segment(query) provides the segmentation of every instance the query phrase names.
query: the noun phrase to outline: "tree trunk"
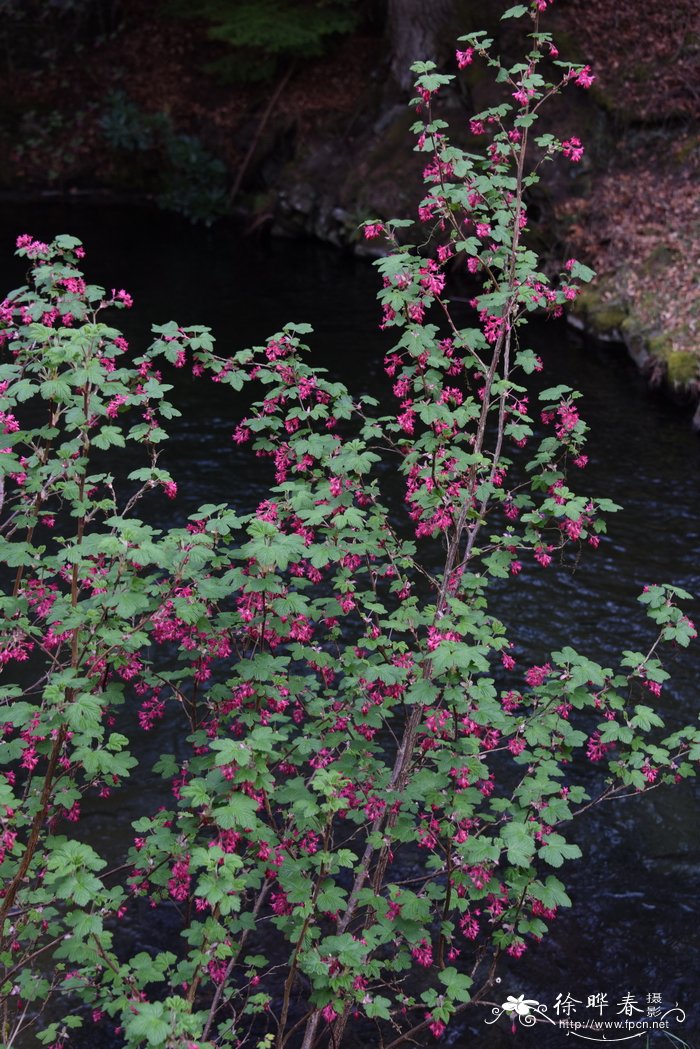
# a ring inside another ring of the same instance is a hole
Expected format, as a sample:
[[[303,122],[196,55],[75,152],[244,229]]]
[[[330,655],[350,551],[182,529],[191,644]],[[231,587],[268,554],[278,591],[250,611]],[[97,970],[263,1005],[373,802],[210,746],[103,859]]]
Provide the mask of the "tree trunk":
[[[401,89],[407,91],[411,89],[414,79],[409,67],[416,61],[432,60],[440,65],[448,56],[454,45],[452,34],[455,11],[454,0],[388,0],[387,31],[392,52],[390,71],[394,79]]]

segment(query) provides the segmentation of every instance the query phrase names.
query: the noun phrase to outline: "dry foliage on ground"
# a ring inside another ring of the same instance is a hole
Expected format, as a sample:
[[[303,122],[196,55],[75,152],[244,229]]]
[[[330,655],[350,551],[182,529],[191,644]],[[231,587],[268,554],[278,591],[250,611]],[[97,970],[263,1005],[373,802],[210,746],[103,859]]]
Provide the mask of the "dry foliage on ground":
[[[562,4],[558,16],[580,48],[582,59],[592,64],[598,80],[591,100],[606,112],[609,132],[595,145],[594,172],[586,197],[568,200],[560,206],[560,216],[568,220],[570,241],[599,271],[604,298],[625,308],[641,332],[664,339],[667,352],[685,351],[700,354],[700,72],[700,11],[695,0],[648,0],[642,5],[636,0],[572,0]]]

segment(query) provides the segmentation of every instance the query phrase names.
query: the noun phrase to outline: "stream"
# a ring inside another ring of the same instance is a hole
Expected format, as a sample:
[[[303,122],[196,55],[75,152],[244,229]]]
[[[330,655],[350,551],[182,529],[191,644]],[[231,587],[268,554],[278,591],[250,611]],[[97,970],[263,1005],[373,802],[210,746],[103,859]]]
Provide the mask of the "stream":
[[[700,443],[690,428],[691,410],[674,406],[648,390],[623,350],[597,348],[571,336],[564,323],[535,322],[531,330],[531,345],[544,358],[546,386],[566,383],[583,392],[579,410],[590,426],[589,465],[581,482],[591,493],[613,499],[624,508],[609,520],[609,534],[597,551],[586,549],[576,571],[527,569],[527,586],[513,587],[496,610],[518,637],[521,657],[543,663],[548,652],[568,643],[599,662],[613,661],[620,650],[642,648],[651,639],[651,625],[635,600],[645,582],[670,582],[700,596]],[[113,320],[134,341],[147,339],[150,323],[207,324],[213,329],[221,353],[259,343],[289,320],[310,322],[317,332],[310,338],[316,359],[356,393],[389,390],[381,359],[393,340],[378,330],[377,275],[370,263],[313,243],[243,239],[225,225],[208,232],[147,209],[45,203],[0,207],[0,269],[4,292],[23,282],[23,265],[12,257],[15,236],[26,231],[45,241],[58,233],[72,233],[84,240],[88,281],[131,292],[136,306]],[[501,972],[503,996],[524,994],[552,1006],[558,994],[586,1002],[586,995],[605,992],[613,1008],[628,993],[645,1005],[650,993],[679,1004],[688,1013],[681,1034],[688,1041],[700,1032],[700,846],[697,785],[685,782],[672,790],[661,790],[589,813],[575,832],[585,859],[564,869],[563,878],[574,904],[553,923],[551,935]],[[203,383],[181,387],[187,401],[165,457],[180,487],[180,499],[167,509],[183,518],[201,503],[227,499],[246,511],[266,496],[258,460],[230,440],[238,409],[226,400],[232,396]],[[163,789],[145,762],[119,794],[118,812],[105,801],[85,810],[90,839],[116,856],[133,837],[129,822],[137,815],[144,791]],[[670,723],[692,721],[697,715],[697,647],[677,653],[662,701]],[[514,1043],[508,1024],[486,1027],[489,1009],[470,1012],[446,1034],[442,1044],[494,1049]],[[566,1035],[560,1031],[551,1041],[519,1029],[518,1044],[563,1046]],[[157,929],[134,928],[141,950],[158,945]],[[174,727],[172,743],[176,753],[183,746]],[[688,613],[700,622],[698,601]],[[71,1045],[98,1045],[76,1040]]]

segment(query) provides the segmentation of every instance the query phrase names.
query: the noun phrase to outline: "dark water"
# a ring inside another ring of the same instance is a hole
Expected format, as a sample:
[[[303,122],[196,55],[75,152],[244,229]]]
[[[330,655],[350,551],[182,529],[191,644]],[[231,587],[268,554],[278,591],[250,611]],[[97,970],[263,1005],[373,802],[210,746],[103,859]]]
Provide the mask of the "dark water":
[[[569,383],[582,391],[581,412],[591,426],[585,489],[623,504],[599,550],[587,552],[576,572],[540,571],[502,600],[499,610],[526,657],[542,662],[550,650],[569,643],[599,662],[612,661],[620,650],[642,648],[653,636],[636,598],[645,582],[671,582],[700,595],[700,443],[690,430],[690,411],[674,407],[648,392],[625,355],[568,342],[564,325],[542,325],[532,331],[532,343],[545,360],[545,384]],[[86,267],[90,281],[132,292],[135,310],[118,318],[132,340],[146,339],[151,322],[211,325],[223,353],[260,342],[290,320],[311,322],[317,330],[312,342],[317,357],[356,392],[386,388],[381,359],[392,340],[377,331],[376,274],[372,266],[312,244],[244,240],[225,229],[204,233],[168,217],[130,209],[105,211],[46,205],[0,210],[0,273],[5,290],[22,283],[22,267],[10,259],[15,236],[26,231],[45,240],[62,231],[79,235],[87,247]],[[498,994],[524,994],[552,1007],[558,993],[583,1001],[596,992],[606,993],[613,1018],[624,995],[631,994],[645,1007],[649,993],[684,1007],[689,1019],[675,1032],[690,1042],[700,1031],[700,847],[697,787],[684,783],[674,790],[656,791],[583,817],[576,836],[585,858],[563,875],[574,906],[560,915],[546,941],[533,947],[504,974]],[[226,499],[249,508],[265,496],[259,462],[231,443],[232,422],[241,409],[230,397],[203,384],[188,391],[186,412],[167,450],[168,464],[182,487],[177,509],[186,513],[201,502]],[[157,782],[142,774],[120,797],[120,813],[95,808],[87,814],[93,838],[118,850],[130,839],[129,821],[136,816],[144,790],[157,790]],[[662,701],[671,724],[697,718],[696,650],[679,653]],[[509,1030],[485,1027],[486,1011],[465,1021],[447,1040],[450,1045],[492,1048],[513,1041]],[[549,1036],[518,1030],[518,1044],[568,1045],[563,1031]],[[138,931],[145,946],[156,942],[157,932]],[[697,602],[689,612],[700,620]]]

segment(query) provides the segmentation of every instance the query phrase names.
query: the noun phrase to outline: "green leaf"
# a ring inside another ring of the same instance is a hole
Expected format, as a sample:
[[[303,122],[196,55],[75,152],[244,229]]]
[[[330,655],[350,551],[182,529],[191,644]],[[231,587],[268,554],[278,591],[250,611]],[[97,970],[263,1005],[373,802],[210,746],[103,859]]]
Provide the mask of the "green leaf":
[[[103,426],[100,431],[96,432],[92,437],[92,444],[103,451],[112,446],[121,447],[125,447],[125,440],[121,430],[115,426]]]
[[[515,5],[504,12],[501,16],[501,20],[520,18],[528,12],[528,8],[524,5]]]
[[[134,1007],[138,1011],[126,1020],[125,1026],[130,1040],[146,1040],[150,1046],[164,1046],[168,1038],[170,1026],[162,1017],[164,1009],[163,1002],[139,1003]]]
[[[572,904],[571,900],[565,891],[563,884],[554,875],[549,875],[546,879],[544,883],[538,882],[532,883],[529,890],[531,896],[535,899],[539,900],[546,908],[551,909],[560,906],[569,908]]]
[[[535,853],[535,840],[524,823],[510,822],[502,829],[500,837],[506,846],[508,861],[515,866],[525,867],[529,865]]]
[[[390,1000],[381,996],[375,996],[365,1003],[363,1007],[366,1015],[370,1018],[379,1018],[387,1020],[391,1020],[391,1014],[390,1010],[391,1004]]]
[[[448,995],[453,1001],[466,1002],[470,1001],[471,996],[469,990],[473,982],[472,978],[464,973],[460,973],[453,967],[448,967],[439,974],[440,981],[445,985]]]
[[[587,266],[579,262],[575,262],[571,269],[571,275],[574,279],[578,279],[587,283],[594,279],[596,275],[595,271]]]
[[[535,371],[539,364],[539,359],[532,349],[526,349],[518,352],[515,358],[516,364],[523,369],[526,374],[531,374]]]
[[[656,714],[652,708],[644,705],[637,705],[635,708],[635,714],[630,721],[631,728],[639,728],[643,731],[648,731],[652,726],[657,727],[663,727],[665,722]]]
[[[565,859],[573,859],[580,858],[582,854],[580,848],[574,844],[567,843],[561,835],[554,833],[547,836],[545,843],[539,850],[539,856],[552,866],[559,867],[563,865]]]
[[[230,829],[236,827],[246,828],[254,826],[257,822],[256,813],[258,809],[258,802],[244,794],[239,793],[231,796],[225,805],[214,809],[212,814],[217,824],[224,829]]]
[[[57,400],[63,402],[70,400],[72,395],[72,391],[70,386],[64,379],[56,379],[54,380],[47,380],[40,384],[40,392],[43,397],[48,400]]]
[[[77,247],[81,246],[82,242],[77,237],[66,234],[60,234],[54,237],[54,243],[60,248],[67,250],[71,250]]]
[[[345,909],[346,895],[345,890],[338,886],[329,883],[328,888],[321,890],[318,897],[318,906],[321,911],[333,913],[341,912]]]
[[[558,401],[563,397],[573,392],[570,386],[561,384],[554,387],[550,387],[540,392],[539,397],[540,400],[549,402]]]
[[[429,705],[433,703],[439,694],[439,688],[431,682],[423,677],[411,684],[404,697],[404,701],[409,704],[414,704]]]

